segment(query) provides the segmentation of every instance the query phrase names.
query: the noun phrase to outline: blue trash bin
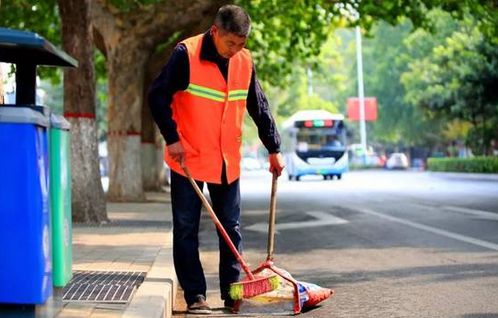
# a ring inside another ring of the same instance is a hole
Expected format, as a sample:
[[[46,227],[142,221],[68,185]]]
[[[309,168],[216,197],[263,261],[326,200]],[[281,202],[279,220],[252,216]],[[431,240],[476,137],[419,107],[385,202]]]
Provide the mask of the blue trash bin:
[[[43,113],[28,107],[12,107],[0,106],[0,251],[0,303],[23,304],[43,304],[52,293],[52,288],[50,222],[50,210],[47,132],[49,123],[48,117]]]

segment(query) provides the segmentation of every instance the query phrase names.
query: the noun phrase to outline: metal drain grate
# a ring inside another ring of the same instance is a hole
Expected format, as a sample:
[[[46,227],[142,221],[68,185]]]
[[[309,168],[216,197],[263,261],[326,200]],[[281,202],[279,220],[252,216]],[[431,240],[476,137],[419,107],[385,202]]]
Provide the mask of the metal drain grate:
[[[141,284],[145,280],[146,272],[119,272],[107,271],[101,272],[93,271],[89,272],[81,271],[76,271],[71,280],[63,290],[63,301],[78,302],[92,302],[115,303],[127,303],[130,299],[134,292]]]

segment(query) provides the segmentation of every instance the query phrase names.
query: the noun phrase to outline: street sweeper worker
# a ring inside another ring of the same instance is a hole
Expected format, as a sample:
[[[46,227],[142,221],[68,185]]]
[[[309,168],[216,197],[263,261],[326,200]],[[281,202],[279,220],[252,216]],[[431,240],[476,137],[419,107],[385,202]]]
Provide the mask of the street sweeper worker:
[[[210,308],[206,300],[206,281],[199,257],[198,234],[201,209],[201,201],[186,176],[183,167],[187,167],[191,175],[201,189],[206,182],[210,195],[214,211],[237,249],[241,251],[242,241],[240,227],[240,189],[239,185],[243,120],[246,109],[258,128],[259,137],[269,153],[269,171],[280,175],[284,166],[280,150],[280,137],[266,98],[258,81],[250,52],[245,47],[251,28],[250,16],[241,8],[234,5],[225,5],[218,10],[212,26],[207,32],[185,39],[175,47],[167,63],[149,89],[149,103],[152,115],[166,142],[165,160],[171,169],[171,198],[173,217],[173,255],[175,268],[187,305],[187,312],[197,314],[210,314]],[[239,280],[240,267],[235,257],[223,240],[219,237],[219,275],[221,296],[227,308],[233,307],[233,303],[228,294],[230,284]]]

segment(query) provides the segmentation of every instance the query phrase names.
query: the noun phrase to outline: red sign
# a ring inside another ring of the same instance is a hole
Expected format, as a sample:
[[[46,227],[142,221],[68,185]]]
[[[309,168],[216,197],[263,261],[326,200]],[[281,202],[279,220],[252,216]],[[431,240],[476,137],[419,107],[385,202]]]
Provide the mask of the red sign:
[[[365,121],[377,121],[377,99],[374,97],[364,97],[365,113]],[[348,119],[352,121],[359,121],[360,119],[359,102],[359,98],[355,97],[351,97],[353,98],[348,98],[347,103],[347,109]]]

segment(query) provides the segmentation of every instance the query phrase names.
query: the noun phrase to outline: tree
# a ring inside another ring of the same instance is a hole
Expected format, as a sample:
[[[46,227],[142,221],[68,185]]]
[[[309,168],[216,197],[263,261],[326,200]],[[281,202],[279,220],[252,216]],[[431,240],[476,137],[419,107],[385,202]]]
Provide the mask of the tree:
[[[422,109],[405,99],[407,90],[401,81],[402,74],[410,70],[409,66],[413,61],[424,58],[432,53],[434,47],[446,44],[446,38],[451,36],[459,27],[458,21],[449,14],[439,10],[431,10],[427,15],[428,23],[432,28],[432,33],[422,28],[414,28],[409,20],[401,20],[397,26],[392,26],[382,21],[375,23],[364,38],[363,45],[363,53],[365,88],[366,96],[377,96],[379,111],[379,116],[376,122],[367,123],[369,141],[373,144],[400,146],[425,146],[429,148],[451,141],[451,136],[463,136],[459,133],[445,134],[448,129],[447,118]],[[344,104],[346,97],[357,95],[356,81],[355,46],[349,30],[341,30],[339,34],[344,43],[351,43],[349,47],[343,48],[340,44],[338,48],[345,61],[353,61],[349,63],[343,63],[334,71],[344,74],[346,87],[345,94],[340,94],[339,103]],[[465,122],[458,123],[451,121],[451,127],[465,127]],[[463,128],[462,133],[468,132]]]
[[[95,117],[95,81],[93,59],[93,40],[91,31],[90,16],[91,0],[59,0],[59,7],[62,26],[62,41],[64,50],[79,61],[78,69],[64,69],[64,114],[71,124],[71,133],[73,141],[71,145],[72,179],[72,196],[73,220],[77,222],[94,223],[107,221],[105,197],[100,179],[100,174],[98,162],[94,157],[86,154],[98,154],[97,137],[97,127]]]
[[[374,25],[371,31],[371,36],[364,40],[363,50],[365,83],[365,89],[368,96],[376,96],[378,101],[379,115],[376,122],[368,123],[369,133],[369,138],[372,142],[387,145],[397,145],[405,147],[418,146],[430,146],[440,142],[440,131],[442,124],[440,119],[428,117],[418,108],[404,100],[405,90],[400,80],[402,75],[408,68],[408,63],[413,59],[413,55],[426,55],[432,48],[430,40],[412,42],[418,45],[417,50],[412,50],[406,45],[405,40],[411,37],[417,37],[417,30],[413,30],[411,22],[404,19],[398,26],[391,26],[384,22],[379,22]],[[428,16],[431,22],[434,15],[432,11]]]
[[[409,70],[403,76],[402,81],[407,91],[406,100],[426,110],[442,115],[451,120],[458,119],[470,122],[473,126],[476,149],[478,153],[486,154],[494,132],[494,125],[497,121],[498,113],[498,94],[495,89],[498,85],[498,51],[495,45],[481,33],[473,19],[466,19],[452,35],[446,39],[444,43],[433,48],[431,54],[426,57],[414,60],[409,66]]]

